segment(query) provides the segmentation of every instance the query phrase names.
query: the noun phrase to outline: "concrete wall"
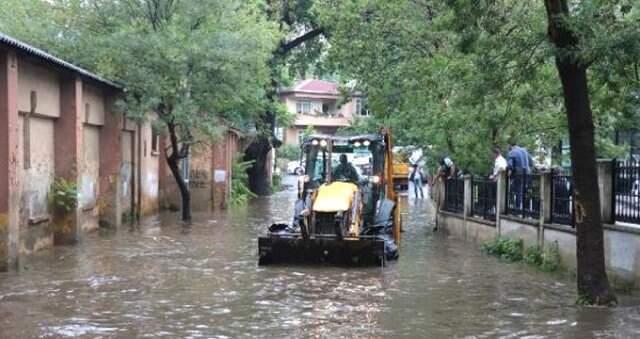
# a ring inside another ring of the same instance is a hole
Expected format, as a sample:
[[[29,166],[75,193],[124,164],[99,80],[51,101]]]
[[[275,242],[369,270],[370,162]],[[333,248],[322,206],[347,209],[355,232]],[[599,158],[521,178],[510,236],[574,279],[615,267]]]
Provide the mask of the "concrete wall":
[[[464,216],[442,211],[438,216],[438,225],[444,225],[443,229],[448,235],[458,239],[481,243],[495,239],[497,233],[496,228],[494,223],[484,221],[476,218],[465,217]]]

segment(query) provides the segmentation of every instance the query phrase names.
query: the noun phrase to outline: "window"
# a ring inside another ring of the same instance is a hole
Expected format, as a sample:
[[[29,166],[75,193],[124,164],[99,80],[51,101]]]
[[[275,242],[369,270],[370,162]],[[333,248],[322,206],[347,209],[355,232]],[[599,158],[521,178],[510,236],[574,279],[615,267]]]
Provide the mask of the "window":
[[[298,130],[298,136],[297,134],[298,138],[298,144],[302,144],[303,142],[304,137],[305,135],[304,130]]]
[[[330,110],[329,108],[329,104],[327,103],[323,103],[322,106],[322,112],[324,115],[328,115]]]
[[[355,110],[355,114],[362,116],[369,116],[369,111],[367,107],[367,104],[366,99],[360,98],[356,98],[355,101],[355,106],[356,106]]]
[[[297,101],[296,104],[296,113],[299,114],[309,114],[311,111],[311,102],[309,101],[305,100],[303,101]]]
[[[284,128],[280,127],[277,127],[275,130],[275,137],[279,140],[284,140]]]

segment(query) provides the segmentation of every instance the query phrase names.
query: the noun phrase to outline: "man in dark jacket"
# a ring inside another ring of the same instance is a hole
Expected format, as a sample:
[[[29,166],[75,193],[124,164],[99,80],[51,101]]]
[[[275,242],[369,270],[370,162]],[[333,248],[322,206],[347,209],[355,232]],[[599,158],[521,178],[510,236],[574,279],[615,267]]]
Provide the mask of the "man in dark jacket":
[[[333,171],[332,176],[334,181],[338,180],[339,181],[347,181],[357,183],[359,178],[357,171],[350,162],[349,164],[346,154],[341,154],[339,160],[340,162]]]

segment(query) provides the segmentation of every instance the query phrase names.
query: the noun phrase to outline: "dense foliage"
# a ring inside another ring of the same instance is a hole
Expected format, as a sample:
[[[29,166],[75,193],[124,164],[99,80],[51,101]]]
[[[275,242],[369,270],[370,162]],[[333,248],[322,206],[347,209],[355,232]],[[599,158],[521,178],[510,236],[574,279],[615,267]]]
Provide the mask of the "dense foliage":
[[[424,0],[419,1],[405,0],[392,1],[376,0],[327,1],[316,3],[316,9],[331,37],[328,64],[344,76],[357,79],[359,87],[367,93],[376,122],[359,127],[374,128],[376,124],[386,124],[393,128],[398,143],[423,146],[432,160],[448,153],[462,167],[477,173],[486,173],[491,165],[490,149],[495,145],[504,147],[508,141],[515,141],[534,151],[540,160],[551,152],[567,134],[567,125],[563,107],[563,99],[554,63],[554,48],[547,39],[546,14],[543,1],[473,1],[469,0],[449,2]],[[593,65],[590,74],[594,80],[591,84],[600,155],[607,157],[620,155],[622,150],[611,145],[613,129],[626,130],[639,122],[640,79],[637,71],[640,60],[637,20],[640,16],[640,7],[631,5],[631,1],[580,1],[575,10],[581,14],[566,24],[579,25],[586,35],[579,52]]]

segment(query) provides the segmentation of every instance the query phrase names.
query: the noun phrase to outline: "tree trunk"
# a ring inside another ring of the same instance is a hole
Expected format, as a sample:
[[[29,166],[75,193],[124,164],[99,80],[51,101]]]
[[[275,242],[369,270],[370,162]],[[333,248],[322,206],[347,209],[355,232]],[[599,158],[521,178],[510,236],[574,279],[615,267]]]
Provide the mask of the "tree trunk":
[[[187,222],[191,222],[191,206],[190,204],[191,200],[190,191],[181,173],[179,166],[179,159],[170,156],[165,159],[167,159],[167,163],[178,186],[181,195],[182,205],[182,209],[181,217],[183,221]]]
[[[245,152],[244,161],[254,161],[253,165],[247,169],[250,190],[257,195],[262,196],[271,194],[271,188],[268,164],[268,158],[269,152],[272,148],[268,138],[264,137],[260,137],[248,147]]]
[[[569,15],[567,0],[545,0],[549,25],[549,35],[551,42],[559,49],[563,49],[556,56],[556,64],[562,85],[569,130],[575,201],[576,252],[577,258],[577,288],[582,301],[600,305],[615,304],[616,298],[609,286],[604,259],[604,246],[594,140],[594,126],[588,90],[586,66],[576,57],[564,54],[570,48],[574,47],[579,43],[576,36],[562,21],[562,17]]]
[[[188,159],[189,149],[190,148],[188,144],[183,144],[181,148],[179,148],[176,130],[174,123],[167,123],[168,127],[171,144],[171,154],[168,154],[168,150],[165,150],[165,158],[178,187],[181,195],[182,205],[182,213],[181,217],[184,222],[190,223],[192,219],[191,212],[191,199],[190,190],[182,175],[180,168],[180,159]]]

